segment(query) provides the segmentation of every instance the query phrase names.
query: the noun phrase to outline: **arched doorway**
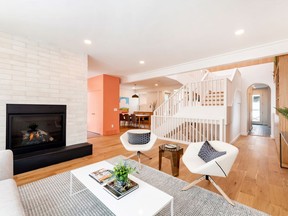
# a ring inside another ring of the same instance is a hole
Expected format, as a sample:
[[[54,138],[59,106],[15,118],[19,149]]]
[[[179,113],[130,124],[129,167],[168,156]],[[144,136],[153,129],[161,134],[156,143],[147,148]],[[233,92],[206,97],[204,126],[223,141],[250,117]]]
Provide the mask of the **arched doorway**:
[[[271,90],[269,86],[265,84],[261,83],[254,83],[247,89],[248,119],[248,123],[249,135],[264,136],[270,137],[271,133]]]

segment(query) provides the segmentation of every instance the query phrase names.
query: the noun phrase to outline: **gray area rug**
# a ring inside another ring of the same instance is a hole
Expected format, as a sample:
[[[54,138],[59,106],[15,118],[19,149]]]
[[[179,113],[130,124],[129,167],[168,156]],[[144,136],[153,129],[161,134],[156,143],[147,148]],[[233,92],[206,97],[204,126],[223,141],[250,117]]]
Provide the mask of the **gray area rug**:
[[[71,197],[69,195],[69,188],[70,176],[69,172],[64,172],[64,173],[56,175],[37,181],[18,187],[26,214],[30,216],[51,215],[67,216],[78,215],[92,216],[97,215],[106,216],[115,215],[90,192],[87,190]],[[179,216],[185,215],[190,216],[197,215],[238,215],[267,215],[264,213],[238,203],[233,207],[221,196],[206,190],[199,187],[194,187],[187,191],[181,191],[181,188],[187,184],[186,182],[147,166],[143,165],[139,174],[135,174],[135,176],[169,194],[174,197],[174,215]],[[168,206],[156,215],[170,215],[170,206]],[[121,160],[121,156],[109,160],[107,161],[114,164]],[[130,159],[129,162],[132,166],[137,166],[136,162]],[[80,190],[83,186],[78,182],[76,190]],[[154,199],[152,195],[150,199]]]

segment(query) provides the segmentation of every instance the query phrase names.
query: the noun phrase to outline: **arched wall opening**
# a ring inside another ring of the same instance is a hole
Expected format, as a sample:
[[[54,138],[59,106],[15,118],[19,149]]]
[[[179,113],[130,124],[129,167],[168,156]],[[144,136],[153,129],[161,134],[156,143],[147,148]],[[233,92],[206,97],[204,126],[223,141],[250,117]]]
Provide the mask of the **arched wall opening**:
[[[270,87],[266,84],[262,83],[254,83],[248,87],[247,90],[247,126],[249,133],[248,132],[249,135],[268,136],[268,138],[271,134],[271,91]]]

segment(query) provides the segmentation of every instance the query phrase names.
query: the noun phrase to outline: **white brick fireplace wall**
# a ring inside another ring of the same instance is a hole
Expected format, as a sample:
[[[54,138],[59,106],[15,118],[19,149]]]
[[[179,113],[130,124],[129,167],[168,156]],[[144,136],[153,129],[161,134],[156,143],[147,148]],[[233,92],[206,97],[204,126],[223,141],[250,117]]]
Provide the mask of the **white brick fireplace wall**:
[[[76,54],[29,40],[0,32],[0,123],[0,149],[6,149],[6,103],[25,104],[60,104],[67,105],[67,116],[66,139],[67,145],[71,145],[88,141],[87,140],[87,56],[83,54]]]

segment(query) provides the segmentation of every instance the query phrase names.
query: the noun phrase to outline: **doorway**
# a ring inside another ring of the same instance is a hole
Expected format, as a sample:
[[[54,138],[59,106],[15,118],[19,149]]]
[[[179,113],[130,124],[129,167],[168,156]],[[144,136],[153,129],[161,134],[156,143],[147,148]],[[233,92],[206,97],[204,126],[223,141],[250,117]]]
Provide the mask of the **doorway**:
[[[248,101],[248,121],[249,135],[262,136],[269,137],[271,133],[271,91],[269,86],[265,84],[255,83],[249,87],[247,91]]]

